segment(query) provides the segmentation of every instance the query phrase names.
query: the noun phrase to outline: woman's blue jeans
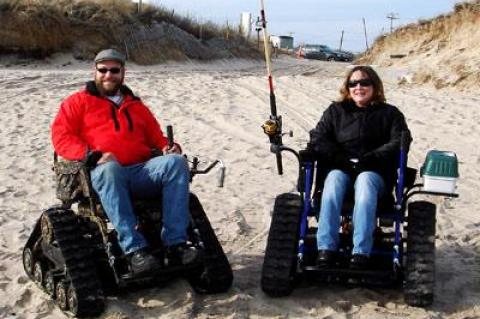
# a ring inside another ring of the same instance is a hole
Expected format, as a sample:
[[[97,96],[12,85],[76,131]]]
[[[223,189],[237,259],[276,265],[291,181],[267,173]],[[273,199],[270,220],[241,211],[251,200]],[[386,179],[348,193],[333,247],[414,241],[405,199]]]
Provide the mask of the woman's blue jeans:
[[[355,196],[354,194],[355,202],[353,214],[353,225],[354,229],[353,238],[353,254],[362,254],[369,255],[371,251],[373,243],[373,234],[376,224],[376,213],[377,201],[384,191],[385,187],[383,179],[380,175],[374,172],[367,171],[359,174],[355,180],[354,186]],[[332,170],[328,174],[324,184],[321,205],[317,235],[317,246],[319,250],[325,250],[336,251],[338,248],[339,232],[342,206],[345,195],[352,182],[349,175],[340,170]]]
[[[161,236],[164,244],[168,246],[187,241],[186,231],[189,221],[189,171],[187,161],[183,156],[172,154],[153,158],[146,162],[125,167],[114,161],[101,164],[91,171],[92,185],[99,197],[106,214],[116,230],[120,246],[126,254],[131,253],[147,246],[144,236],[136,230],[137,218],[132,208],[131,198],[146,199],[155,199],[162,195],[163,230]]]

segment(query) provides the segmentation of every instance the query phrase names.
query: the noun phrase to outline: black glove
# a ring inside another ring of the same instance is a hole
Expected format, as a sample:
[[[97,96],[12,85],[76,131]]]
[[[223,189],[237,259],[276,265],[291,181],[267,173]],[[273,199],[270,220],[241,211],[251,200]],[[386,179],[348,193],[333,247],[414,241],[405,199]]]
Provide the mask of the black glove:
[[[338,162],[337,167],[347,174],[351,176],[351,177],[355,177],[359,174],[370,169],[368,167],[368,162],[364,160],[361,158],[347,158],[349,159],[345,159],[342,161]]]
[[[358,175],[362,172],[367,171],[372,171],[375,165],[373,156],[369,155],[365,155],[361,156],[357,159],[352,159],[353,167],[353,168]]]
[[[346,173],[350,175],[354,173],[352,164],[349,158],[345,153],[341,152],[337,152],[332,154],[331,154],[329,158],[329,166],[334,169],[339,169]]]
[[[102,152],[100,151],[92,151],[94,152],[89,152],[85,161],[85,164],[87,168],[92,169],[96,167],[98,161],[102,156]]]

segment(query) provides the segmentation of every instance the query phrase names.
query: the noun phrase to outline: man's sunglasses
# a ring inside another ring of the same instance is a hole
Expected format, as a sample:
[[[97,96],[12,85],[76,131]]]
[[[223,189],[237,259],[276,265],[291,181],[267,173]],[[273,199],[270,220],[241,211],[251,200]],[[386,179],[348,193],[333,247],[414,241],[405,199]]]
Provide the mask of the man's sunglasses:
[[[365,87],[372,86],[373,84],[372,80],[368,79],[362,79],[360,80],[350,81],[348,82],[348,86],[349,88],[353,88],[357,86],[357,84],[360,84],[361,87]]]
[[[114,68],[99,68],[95,69],[100,73],[105,74],[108,72],[113,73],[111,74],[116,74],[120,73],[121,69],[122,68],[116,67],[112,67]]]

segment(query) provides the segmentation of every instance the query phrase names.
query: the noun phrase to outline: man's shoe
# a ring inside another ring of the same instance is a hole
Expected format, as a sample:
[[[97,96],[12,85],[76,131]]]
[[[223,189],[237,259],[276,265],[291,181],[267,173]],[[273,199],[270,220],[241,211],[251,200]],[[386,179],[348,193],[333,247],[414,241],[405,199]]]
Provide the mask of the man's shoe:
[[[176,265],[187,265],[195,263],[199,257],[199,251],[193,246],[186,243],[182,243],[174,245],[167,247],[167,254],[166,254],[169,266]]]
[[[351,259],[350,260],[350,268],[355,269],[365,269],[369,265],[369,261],[370,259],[368,255],[364,254],[353,254]]]
[[[319,267],[325,268],[333,265],[335,257],[335,252],[330,250],[319,250],[318,253],[316,262]]]
[[[135,275],[148,273],[160,267],[160,264],[154,256],[150,254],[144,249],[140,249],[130,254],[129,258],[130,260],[130,264],[131,270]]]

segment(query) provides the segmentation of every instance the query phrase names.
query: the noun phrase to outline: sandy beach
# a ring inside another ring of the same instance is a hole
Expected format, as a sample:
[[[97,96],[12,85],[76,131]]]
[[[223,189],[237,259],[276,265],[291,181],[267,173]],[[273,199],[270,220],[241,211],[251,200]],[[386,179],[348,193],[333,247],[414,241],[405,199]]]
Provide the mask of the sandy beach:
[[[480,189],[480,152],[478,140],[480,136],[480,95],[479,91],[461,92],[451,88],[438,90],[428,85],[401,84],[409,75],[405,69],[376,68],[384,81],[388,102],[398,106],[405,115],[414,139],[409,158],[409,165],[418,169],[429,149],[448,150],[456,152],[460,162],[459,199],[445,201],[439,197],[431,198],[437,205],[437,279],[434,305],[426,309],[410,307],[404,303],[402,291],[393,289],[370,289],[337,285],[312,286],[302,285],[289,297],[278,299],[269,298],[260,290],[260,276],[273,202],[276,195],[296,190],[297,162],[289,155],[284,155],[284,176],[277,175],[274,155],[269,152],[268,140],[260,127],[269,116],[268,91],[264,61],[224,60],[210,63],[175,63],[152,66],[128,65],[126,84],[145,101],[164,127],[173,124],[176,138],[189,156],[197,156],[206,163],[221,158],[227,167],[227,175],[224,188],[216,188],[216,172],[195,178],[190,189],[198,195],[233,267],[234,284],[228,293],[210,296],[196,295],[185,280],[175,280],[164,287],[144,289],[108,297],[103,318],[113,319],[156,318],[253,318],[415,318],[480,318],[480,202],[474,193]],[[50,140],[50,125],[63,98],[83,87],[85,82],[93,77],[92,64],[75,62],[67,55],[46,62],[15,64],[0,59],[1,116],[0,135],[0,318],[16,319],[67,318],[27,277],[22,267],[21,255],[23,247],[37,219],[43,210],[56,203],[53,176],[51,169],[53,151]],[[283,58],[273,61],[278,110],[283,117],[284,131],[293,130],[294,136],[284,138],[284,144],[296,149],[305,147],[309,131],[315,125],[330,102],[338,97],[338,90],[348,64]]]

